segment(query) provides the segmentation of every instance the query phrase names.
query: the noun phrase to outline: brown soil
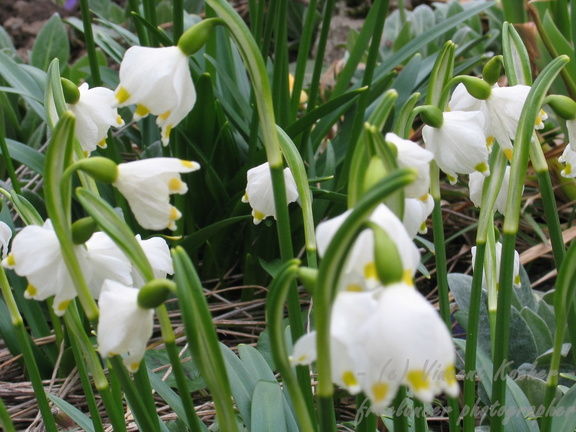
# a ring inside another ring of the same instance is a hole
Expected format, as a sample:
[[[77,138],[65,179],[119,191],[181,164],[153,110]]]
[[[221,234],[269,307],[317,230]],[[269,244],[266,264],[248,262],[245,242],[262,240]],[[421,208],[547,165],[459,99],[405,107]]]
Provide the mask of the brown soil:
[[[80,11],[77,4],[71,11],[59,6],[52,0],[0,0],[0,23],[11,37],[14,44],[20,56],[25,60],[28,56],[28,51],[31,50],[35,39],[45,22],[56,12],[63,17],[72,16],[80,16]]]

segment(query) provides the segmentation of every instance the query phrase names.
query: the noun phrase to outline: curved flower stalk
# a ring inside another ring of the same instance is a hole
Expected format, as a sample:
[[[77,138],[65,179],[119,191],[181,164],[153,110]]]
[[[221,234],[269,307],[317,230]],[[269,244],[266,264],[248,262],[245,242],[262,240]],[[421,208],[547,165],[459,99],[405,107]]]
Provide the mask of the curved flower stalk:
[[[408,185],[404,189],[404,196],[407,198],[419,198],[426,197],[429,192],[430,186],[430,163],[434,157],[433,153],[410,140],[404,139],[393,133],[386,133],[385,140],[393,145],[397,152],[397,163],[399,168],[413,168],[417,170],[417,176],[416,180]]]
[[[108,131],[111,126],[119,127],[124,125],[123,119],[119,116],[116,108],[113,108],[114,102],[114,92],[106,88],[102,87],[89,88],[88,84],[84,83],[78,88],[79,96],[75,102],[66,104],[67,108],[76,116],[76,121],[74,131],[82,148],[87,156],[98,147],[104,148],[107,146],[106,139]]]
[[[242,198],[242,202],[249,203],[252,208],[253,223],[257,225],[268,216],[273,216],[276,220],[276,212],[272,182],[270,167],[269,162],[264,163],[247,171],[247,184],[245,193]],[[285,184],[287,204],[297,201],[299,197],[296,184],[292,173],[288,167],[283,170]]]
[[[116,355],[123,355],[123,361],[128,370],[132,372],[137,371],[144,355],[147,343],[153,333],[153,309],[144,309],[138,306],[138,296],[139,290],[111,280],[105,280],[99,299],[100,314],[97,331],[97,339],[100,353],[104,359]]]
[[[42,301],[54,295],[53,309],[56,316],[63,316],[69,303],[77,295],[75,287],[64,260],[58,239],[49,219],[41,226],[30,225],[21,230],[13,239],[10,254],[2,261],[2,265],[7,268],[12,269],[19,275],[27,278],[28,284],[24,294],[26,298]],[[85,247],[76,245],[73,250],[82,268],[89,269]]]
[[[168,245],[162,237],[154,237],[144,240],[141,239],[140,235],[136,235],[136,239],[142,248],[152,268],[155,279],[164,279],[168,275],[172,275],[174,272],[172,259]],[[145,278],[140,273],[136,267],[133,267],[132,272],[132,277],[134,282],[134,286],[138,288],[142,287],[146,282]]]
[[[477,171],[486,176],[490,174],[488,163],[489,150],[484,130],[485,121],[482,112],[451,111],[443,113],[443,124],[437,128],[426,125],[421,132],[427,149],[434,154],[434,158],[438,166],[448,177],[451,184],[456,184],[457,174],[469,174]]]
[[[457,396],[459,392],[454,369],[455,353],[450,334],[435,309],[414,287],[401,282],[366,293],[340,292],[336,297],[332,312],[331,327],[332,375],[333,381],[353,394],[363,391],[371,401],[371,410],[380,415],[392,401],[401,385],[407,385],[417,397],[425,402],[431,402],[436,395],[445,390],[450,396]],[[295,345],[291,360],[293,364],[311,364],[316,358],[315,332],[302,336]]]
[[[138,120],[151,113],[158,116],[156,122],[162,130],[161,139],[164,146],[168,145],[171,130],[190,112],[196,102],[196,93],[189,69],[189,59],[179,46],[155,48],[135,46],[127,50],[120,67],[120,83],[115,92],[116,106],[123,106],[137,104],[133,119]]]
[[[372,289],[380,285],[376,269],[374,253],[374,235],[371,229],[366,229],[359,234],[349,253],[340,282],[340,290],[351,291],[360,291]],[[384,229],[396,246],[401,259],[404,271],[403,277],[406,282],[411,284],[418,265],[420,261],[420,254],[403,224],[391,210],[382,203],[372,213],[370,220]],[[351,212],[349,209],[348,211],[334,218],[319,224],[316,233],[318,249],[320,256],[324,256],[334,235]]]
[[[172,230],[176,229],[175,221],[182,216],[178,209],[170,204],[169,199],[170,194],[185,194],[188,189],[186,184],[180,179],[180,173],[186,173],[198,170],[200,167],[199,163],[173,158],[152,158],[126,163],[122,163],[117,166],[117,175],[113,183],[127,200],[136,219],[143,228],[155,230],[161,230],[167,228]]]

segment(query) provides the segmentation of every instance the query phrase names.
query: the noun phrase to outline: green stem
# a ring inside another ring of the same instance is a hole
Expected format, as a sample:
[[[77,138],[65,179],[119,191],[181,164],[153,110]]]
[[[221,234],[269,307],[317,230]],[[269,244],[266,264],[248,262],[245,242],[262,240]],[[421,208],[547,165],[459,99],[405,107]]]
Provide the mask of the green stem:
[[[85,43],[89,62],[91,77],[91,87],[97,87],[102,85],[102,81],[101,79],[93,32],[88,0],[80,0],[80,4],[83,24]]]
[[[377,418],[375,414],[370,411],[370,402],[364,393],[360,393],[355,397],[356,403],[356,418],[360,417],[360,422],[356,426],[356,432],[372,432],[376,430],[377,424]]]
[[[182,364],[175,341],[175,335],[165,306],[163,305],[156,309],[157,316],[159,321],[163,340],[172,366],[172,371],[176,380],[181,400],[186,413],[188,424],[192,432],[202,432],[201,422],[196,413],[194,404]]]
[[[486,243],[477,240],[476,244],[475,269],[472,282],[470,301],[470,306],[468,310],[468,319],[466,333],[465,368],[465,377],[463,390],[464,404],[466,411],[463,421],[463,428],[464,432],[474,432],[476,422],[473,408],[476,402],[476,369],[477,347],[479,328],[479,320],[481,305],[482,281],[482,271],[486,249]]]
[[[287,127],[289,120],[290,104],[286,102],[290,100],[290,94],[288,82],[289,78],[288,62],[287,23],[287,19],[288,7],[287,0],[275,0],[276,5],[275,10],[275,15],[271,18],[274,22],[274,47],[273,70],[273,79],[272,83],[273,99],[277,103],[274,104],[276,120],[279,125],[283,127]]]
[[[143,0],[144,11],[144,15],[145,19],[149,22],[152,27],[157,27],[156,10],[156,0]],[[149,40],[151,44],[150,46],[157,46],[158,42],[156,39],[155,35],[152,31],[148,30],[148,34]]]
[[[407,395],[406,389],[403,385],[399,388],[393,403],[394,411],[393,420],[394,428],[394,432],[408,432],[409,429],[408,424],[408,419],[406,415],[406,406],[405,402]]]
[[[505,406],[506,386],[506,375],[503,370],[508,354],[510,315],[512,288],[515,241],[518,230],[521,206],[521,200],[529,156],[530,142],[532,138],[534,125],[549,87],[568,60],[568,56],[560,56],[552,61],[541,73],[530,90],[520,117],[514,143],[515,147],[512,158],[508,199],[503,229],[504,235],[501,263],[496,332],[497,336],[496,350],[493,354],[494,378],[491,401],[493,405]],[[499,410],[491,420],[491,431],[496,432],[503,432],[504,413]]]
[[[428,432],[428,426],[427,424],[424,404],[420,400],[413,398],[414,414],[414,424],[416,432]],[[458,412],[456,410],[456,415]],[[455,406],[458,408],[458,405]]]
[[[452,333],[452,327],[449,296],[448,274],[446,252],[446,247],[441,204],[441,196],[439,176],[439,169],[436,163],[431,163],[431,194],[434,200],[434,207],[432,215],[433,227],[433,239],[435,247],[435,257],[439,304],[440,314],[451,335]],[[451,409],[449,411],[449,421],[450,431],[454,432],[460,429],[458,425],[459,419],[459,407],[457,398],[448,397],[448,403]]]
[[[177,43],[184,30],[184,0],[173,0],[173,5],[172,9],[173,15],[173,42],[175,46]]]
[[[221,430],[229,432],[236,432],[238,428],[232,403],[230,386],[223,357],[218,342],[216,332],[199,277],[188,256],[182,247],[178,247],[172,251],[175,273],[175,280],[177,284],[177,294],[182,311],[182,315],[187,337],[192,353],[195,357],[196,363],[211,392],[215,407],[217,419]]]
[[[159,420],[156,413],[156,409],[150,411],[147,403],[142,400],[139,390],[132,380],[127,370],[124,366],[121,357],[116,355],[109,359],[111,373],[114,373],[119,380],[130,406],[140,430],[155,432],[160,432]],[[142,363],[139,369],[145,369],[145,365]]]
[[[312,422],[312,418],[297,378],[288,360],[288,355],[286,345],[284,327],[282,322],[284,314],[283,312],[284,306],[288,293],[292,286],[298,269],[299,264],[299,260],[290,260],[283,268],[277,276],[272,282],[266,304],[266,316],[268,329],[270,336],[271,345],[274,362],[283,379],[284,384],[288,390],[291,399],[298,419],[299,427],[299,431],[316,431],[317,429]]]
[[[6,432],[16,432],[16,430],[10,417],[10,416],[2,399],[0,397],[0,428],[4,430]]]
[[[143,24],[137,19],[133,19],[133,23],[135,27],[139,42],[143,46],[149,46],[148,34]],[[140,14],[139,8],[139,4],[138,0],[128,0],[128,10],[137,14]]]
[[[56,432],[58,431],[44,388],[40,374],[31,346],[30,338],[23,323],[22,317],[20,314],[8,282],[4,269],[0,266],[0,287],[10,315],[11,324],[15,327],[17,337],[24,360],[36,399],[37,404],[43,419],[43,424],[48,432]]]
[[[308,61],[314,30],[314,24],[316,17],[316,11],[318,0],[310,0],[306,9],[298,50],[298,54],[296,62],[291,98],[291,103],[290,122],[295,121],[300,104],[300,97],[306,72],[306,66]]]

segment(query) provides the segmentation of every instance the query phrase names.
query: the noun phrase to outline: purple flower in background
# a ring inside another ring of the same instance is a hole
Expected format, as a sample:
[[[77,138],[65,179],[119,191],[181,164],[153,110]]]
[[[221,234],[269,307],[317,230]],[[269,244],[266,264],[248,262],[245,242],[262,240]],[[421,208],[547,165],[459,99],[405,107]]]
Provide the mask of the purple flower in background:
[[[77,5],[78,1],[79,0],[66,0],[65,5],[64,3],[64,8],[67,10],[71,10]]]

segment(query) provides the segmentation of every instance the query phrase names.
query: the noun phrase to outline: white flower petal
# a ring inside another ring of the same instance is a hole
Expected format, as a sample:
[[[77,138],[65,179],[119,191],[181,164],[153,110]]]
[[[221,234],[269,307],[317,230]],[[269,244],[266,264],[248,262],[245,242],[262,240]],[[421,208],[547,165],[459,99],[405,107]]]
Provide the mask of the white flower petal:
[[[118,164],[118,179],[113,183],[127,200],[136,219],[142,227],[154,230],[161,230],[166,228],[175,229],[174,221],[181,216],[180,212],[170,204],[169,194],[177,193],[181,194],[187,191],[186,185],[181,181],[180,174],[197,170],[201,167],[195,162],[185,161],[174,158],[153,158],[126,163]]]
[[[0,251],[3,255],[0,255],[4,260],[7,256],[8,252],[8,244],[12,236],[12,232],[9,226],[5,222],[0,221]]]
[[[106,279],[110,279],[121,283],[130,286],[133,282],[131,274],[132,270],[132,265],[129,260],[109,236],[103,232],[95,232],[86,243],[88,258],[90,265],[93,270],[92,276],[87,283],[94,298],[98,298],[103,284]]]
[[[247,181],[246,192],[243,198],[243,202],[248,202],[252,208],[253,224],[258,224],[264,219],[269,216],[276,218],[276,213],[270,168],[269,163],[267,162],[251,169],[247,173]],[[283,172],[285,181],[287,202],[288,204],[297,201],[298,197],[297,189],[294,178],[289,168],[285,168]]]
[[[169,247],[165,240],[161,237],[155,237],[145,240],[141,239],[140,235],[137,235],[136,238],[141,246],[151,265],[154,272],[154,277],[158,279],[166,278],[168,274],[172,275],[174,273],[172,260]],[[132,271],[132,275],[134,282],[134,286],[141,287],[145,284],[145,280],[135,266]]]
[[[153,310],[140,308],[137,303],[138,290],[113,281],[105,280],[99,300],[100,313],[97,331],[97,338],[100,354],[105,358],[115,355],[126,355],[124,361],[130,371],[136,371],[143,357],[147,343],[153,332]]]

